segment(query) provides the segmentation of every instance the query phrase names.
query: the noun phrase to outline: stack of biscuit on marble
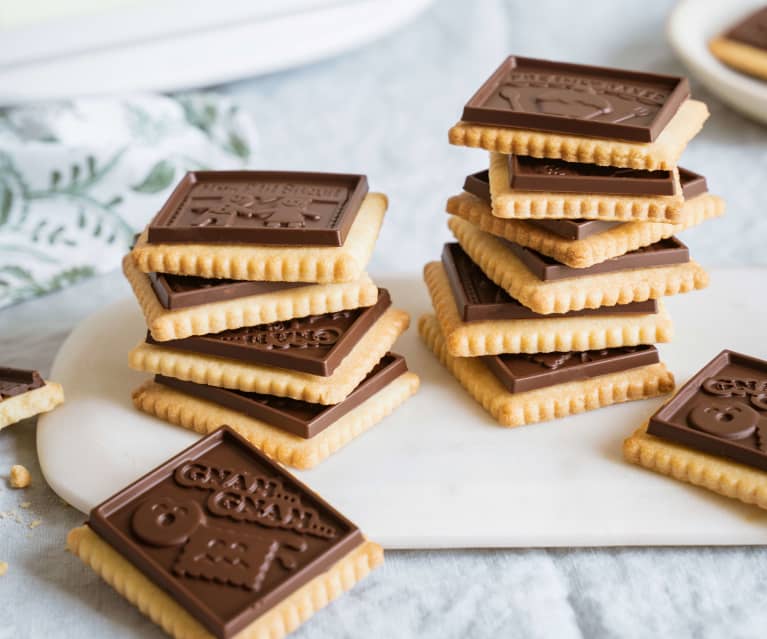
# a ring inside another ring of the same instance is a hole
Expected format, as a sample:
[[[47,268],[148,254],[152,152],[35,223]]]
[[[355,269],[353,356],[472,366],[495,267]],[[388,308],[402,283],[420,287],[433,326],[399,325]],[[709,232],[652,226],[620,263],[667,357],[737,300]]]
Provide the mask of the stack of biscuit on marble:
[[[677,159],[709,115],[705,104],[691,99],[686,79],[509,56],[468,102],[461,121],[450,130],[450,143],[490,151],[489,169],[466,177],[464,192],[448,199],[449,227],[458,242],[445,245],[441,261],[426,264],[424,275],[436,314],[421,317],[418,330],[429,347],[475,398],[503,425],[514,426],[542,421],[629,400],[647,398],[672,391],[674,382],[653,344],[671,340],[672,324],[661,297],[706,287],[709,278],[674,234],[723,213],[722,199],[708,193],[704,177],[677,167]]]
[[[167,421],[206,434],[226,424],[272,458],[298,468],[312,467],[385,417],[418,389],[418,377],[408,371],[404,358],[388,351],[410,323],[408,314],[393,307],[388,291],[377,287],[365,272],[388,205],[384,194],[370,192],[364,175],[254,171],[232,172],[201,171],[187,174],[127,255],[122,266],[143,311],[148,329],[147,337],[129,354],[130,367],[156,375],[132,394],[135,407]]]

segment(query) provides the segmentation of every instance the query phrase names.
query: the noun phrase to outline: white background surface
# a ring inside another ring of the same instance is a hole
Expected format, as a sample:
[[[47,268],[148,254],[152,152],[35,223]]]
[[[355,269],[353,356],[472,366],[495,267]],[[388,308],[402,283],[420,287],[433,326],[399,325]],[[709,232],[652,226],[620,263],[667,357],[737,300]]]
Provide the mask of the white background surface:
[[[448,147],[446,131],[477,84],[509,52],[678,73],[684,71],[664,41],[665,18],[673,3],[662,0],[624,2],[547,0],[506,2],[487,0],[472,3],[444,0],[403,31],[356,53],[300,70],[228,86],[260,123],[262,141],[260,166],[365,171],[374,187],[389,192],[392,205],[374,260],[373,273],[417,272],[425,261],[436,258],[448,236],[441,211],[447,194],[457,191],[464,175],[487,162],[483,152]],[[295,634],[304,639],[347,638],[580,637],[763,637],[767,621],[767,552],[762,548],[619,549],[389,552],[385,567]],[[0,510],[17,512],[22,524],[9,517],[0,519],[0,559],[10,562],[9,573],[0,579],[0,637],[162,637],[161,633],[62,550],[66,531],[83,520],[81,513],[65,508],[41,482],[34,449],[33,421],[6,430],[0,438],[0,468],[21,461],[33,471],[37,483],[24,493],[0,489]],[[767,162],[767,131],[737,115],[693,82],[694,94],[708,102],[713,116],[685,154],[684,164],[706,173],[713,190],[728,198],[729,217],[683,235],[697,259],[706,265],[767,263],[764,173]],[[129,291],[117,273],[0,313],[0,352],[8,364],[39,368],[47,373],[57,347],[78,320]],[[701,292],[682,299],[691,305],[707,293]],[[702,343],[700,361],[712,355]],[[31,530],[27,525],[38,518],[44,523]],[[726,326],[722,334],[737,338]],[[688,327],[677,325],[680,336]]]
[[[420,392],[378,426],[312,470],[297,474],[386,548],[437,548],[511,546],[552,546],[758,544],[764,541],[767,513],[626,465],[621,456],[621,441],[659,406],[661,399],[629,403],[526,428],[502,429],[476,404],[419,340],[414,326],[393,350],[406,354],[409,367],[423,377]],[[132,296],[107,307],[78,326],[61,349],[50,375],[67,389],[67,404],[39,420],[37,441],[41,468],[50,486],[69,503],[85,512],[195,441],[195,435],[134,410],[126,389],[136,388],[148,375],[126,369],[126,352],[144,338],[145,322]],[[670,344],[660,346],[662,360],[684,380],[711,358],[696,348],[696,342],[705,342],[711,355],[725,347],[767,357],[762,331],[767,303],[749,293],[762,285],[764,269],[714,271],[709,290],[668,299],[669,312],[685,330]],[[416,318],[431,308],[421,279],[378,279],[398,305]],[[730,334],[723,334],[719,327],[729,320]]]

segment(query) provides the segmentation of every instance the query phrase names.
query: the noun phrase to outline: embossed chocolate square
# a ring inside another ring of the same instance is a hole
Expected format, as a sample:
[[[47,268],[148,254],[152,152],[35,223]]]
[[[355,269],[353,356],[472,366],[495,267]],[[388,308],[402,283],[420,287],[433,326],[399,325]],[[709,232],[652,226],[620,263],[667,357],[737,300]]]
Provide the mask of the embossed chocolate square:
[[[88,524],[95,533],[192,616],[216,638],[231,638],[366,542],[358,528],[315,493],[228,428],[223,426],[92,510]]]
[[[645,142],[653,142],[690,94],[689,85],[685,78],[513,56],[509,56],[471,98],[464,108],[462,119],[468,122],[557,133]]]
[[[270,171],[197,171],[187,173],[149,225],[148,238],[149,243],[209,243],[304,246],[342,246],[368,190],[367,179],[365,175]]]
[[[714,455],[728,458],[767,471],[767,361],[725,349],[705,366],[665,405],[649,421],[647,432],[654,436]]]

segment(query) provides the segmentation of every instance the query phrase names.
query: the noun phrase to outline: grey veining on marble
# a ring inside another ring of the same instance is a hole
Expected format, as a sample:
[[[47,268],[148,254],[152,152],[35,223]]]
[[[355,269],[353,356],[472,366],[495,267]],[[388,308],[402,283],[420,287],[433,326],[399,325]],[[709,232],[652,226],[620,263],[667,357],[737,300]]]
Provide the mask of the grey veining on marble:
[[[464,175],[487,164],[484,152],[448,146],[446,132],[479,80],[508,52],[681,73],[664,40],[664,17],[672,3],[654,0],[638,3],[594,1],[467,2],[443,1],[401,32],[347,56],[296,70],[221,88],[234,94],[255,116],[263,139],[256,166],[359,171],[369,174],[372,186],[391,195],[391,207],[370,271],[418,271],[426,260],[438,257],[440,244],[448,239],[442,211],[446,196],[459,190]],[[306,639],[344,638],[575,637],[763,637],[767,623],[767,553],[763,548],[616,549],[390,552],[385,567],[312,620],[294,636]],[[0,436],[0,476],[18,461],[33,470],[35,485],[27,491],[12,491],[0,480],[0,560],[9,562],[9,572],[0,579],[0,639],[27,637],[158,637],[162,634],[63,550],[66,531],[83,520],[82,515],[65,506],[43,485],[35,458],[33,421],[6,429]],[[709,102],[713,117],[685,154],[684,164],[707,175],[712,189],[728,198],[729,217],[683,236],[703,264],[766,263],[762,246],[767,230],[764,176],[767,165],[767,131],[739,117],[694,85],[695,94]],[[48,370],[58,346],[76,323],[95,309],[126,294],[128,289],[118,273],[0,312],[0,359],[8,364]]]

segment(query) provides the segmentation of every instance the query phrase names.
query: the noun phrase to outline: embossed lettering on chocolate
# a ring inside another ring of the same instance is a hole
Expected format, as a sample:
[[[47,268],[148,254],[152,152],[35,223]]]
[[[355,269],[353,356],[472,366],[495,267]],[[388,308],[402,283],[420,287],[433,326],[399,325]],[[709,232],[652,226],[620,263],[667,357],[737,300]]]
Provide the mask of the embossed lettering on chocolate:
[[[219,639],[228,639],[365,542],[359,529],[320,497],[225,426],[196,443],[92,510],[88,524],[91,529]]]
[[[368,190],[367,178],[363,175],[272,171],[198,171],[187,173],[150,224],[148,230],[148,242],[153,243],[213,243],[303,246],[307,245],[342,246]]]
[[[711,454],[723,457],[767,471],[767,361],[725,349],[698,372],[671,400],[651,417],[647,431],[651,435]]]
[[[654,141],[690,94],[688,80],[680,77],[550,61],[510,55],[471,98],[464,108],[462,119],[467,122],[556,133],[644,142]]]

